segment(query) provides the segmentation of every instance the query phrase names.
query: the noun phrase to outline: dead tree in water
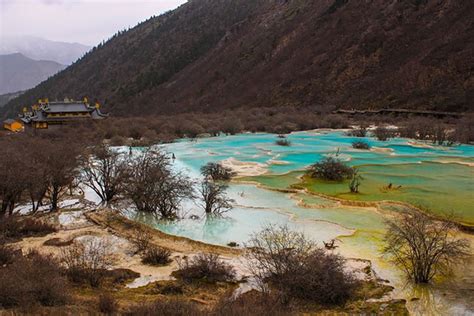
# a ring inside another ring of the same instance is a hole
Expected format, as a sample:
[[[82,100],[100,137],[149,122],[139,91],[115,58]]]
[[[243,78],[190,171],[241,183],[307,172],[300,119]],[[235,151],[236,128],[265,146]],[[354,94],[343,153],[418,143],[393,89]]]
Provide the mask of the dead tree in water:
[[[323,243],[326,249],[328,250],[332,250],[337,248],[339,246],[335,245],[336,239],[333,239],[329,242],[324,242],[323,240]]]
[[[350,180],[349,186],[351,193],[359,193],[359,187],[361,184],[361,180],[363,180],[363,178],[362,176],[358,174],[359,170],[360,169],[354,168],[354,173],[353,171],[351,182]]]
[[[219,183],[215,183],[207,180],[204,180],[199,191],[200,197],[202,201],[201,205],[207,215],[221,215],[226,212],[232,209],[232,204],[234,201],[226,196],[227,185]]]
[[[138,157],[129,160],[126,173],[125,196],[132,200],[138,211],[148,213],[164,219],[173,219],[177,218],[180,205],[183,199],[188,198],[193,196],[192,182],[185,176],[178,172],[171,171],[171,164],[168,157],[159,151],[149,150]]]
[[[437,275],[449,272],[452,266],[470,254],[469,249],[469,242],[465,239],[457,239],[454,234],[456,228],[453,223],[449,220],[441,222],[433,220],[426,215],[419,212],[403,213],[398,219],[391,221],[387,221],[388,229],[385,237],[386,245],[384,251],[396,265],[405,271],[406,275],[416,283],[428,283],[431,279]]]
[[[126,167],[122,155],[113,151],[105,145],[100,145],[92,148],[91,152],[85,159],[82,170],[81,179],[82,183],[92,189],[101,199],[103,203],[109,203],[117,194],[121,193],[124,184]]]

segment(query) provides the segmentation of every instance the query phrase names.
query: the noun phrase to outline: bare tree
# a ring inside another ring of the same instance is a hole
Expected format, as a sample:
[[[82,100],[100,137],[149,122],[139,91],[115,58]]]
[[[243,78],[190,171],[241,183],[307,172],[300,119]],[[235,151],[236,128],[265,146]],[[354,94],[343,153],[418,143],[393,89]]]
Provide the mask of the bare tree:
[[[235,172],[233,172],[230,168],[222,166],[220,163],[210,162],[205,165],[201,167],[201,173],[203,177],[209,180],[218,181],[227,181],[231,179],[231,178],[235,176]]]
[[[1,201],[0,216],[3,216],[7,214],[12,215],[14,208],[19,201],[26,187],[25,182],[28,178],[27,170],[25,170],[25,165],[22,158],[22,145],[14,141],[11,141],[0,144],[2,151],[0,158],[0,199]]]
[[[152,150],[148,150],[139,157],[129,161],[127,169],[127,178],[125,191],[125,195],[133,201],[138,211],[149,213],[161,218],[170,219],[175,219],[178,215],[179,207],[183,199],[193,196],[193,191],[192,184],[189,178],[180,173],[173,172],[168,157],[160,152]]]
[[[379,126],[373,131],[373,135],[380,141],[386,141],[393,137],[394,137],[394,133],[389,129],[385,127],[381,126]]]
[[[207,215],[221,215],[226,212],[232,209],[232,204],[234,200],[227,197],[226,192],[228,186],[224,184],[212,182],[208,180],[204,180],[201,185],[199,193],[201,200],[201,205]]]
[[[349,184],[350,191],[353,193],[359,193],[359,188],[363,179],[363,178],[359,173],[359,169],[357,168],[353,168],[353,171],[352,178]]]
[[[62,249],[60,255],[60,261],[67,270],[66,273],[71,280],[78,283],[86,281],[92,286],[95,287],[99,286],[105,275],[104,272],[112,266],[114,262],[114,258],[111,249],[111,245],[109,241],[100,239],[91,238],[82,242],[75,242],[70,246]]]
[[[43,201],[45,198],[49,187],[47,170],[47,151],[45,151],[43,145],[46,141],[41,138],[35,138],[25,144],[24,161],[24,170],[28,175],[25,180],[25,187],[32,205],[32,212],[34,213],[38,211],[39,207],[43,205]]]
[[[249,270],[264,292],[270,291],[278,296],[283,303],[290,303],[292,299],[305,300],[322,304],[344,304],[351,296],[358,283],[351,273],[346,272],[344,259],[338,255],[326,252],[322,249],[317,247],[313,241],[307,239],[303,234],[289,230],[287,226],[269,226],[252,237],[248,245],[246,254]]]
[[[455,227],[451,221],[434,221],[426,215],[419,212],[410,212],[401,215],[399,218],[388,222],[388,229],[385,237],[386,245],[383,252],[388,255],[394,263],[402,269],[410,279],[417,283],[428,283],[431,279],[437,275],[449,272],[453,264],[458,263],[460,259],[465,258],[469,253],[469,244],[467,240],[463,239],[459,239],[454,235]]]
[[[112,200],[116,195],[120,193],[124,185],[126,166],[123,158],[121,154],[112,150],[107,145],[100,145],[92,148],[91,153],[85,159],[82,170],[81,177],[81,182],[90,188],[101,198],[102,202],[106,204]]]

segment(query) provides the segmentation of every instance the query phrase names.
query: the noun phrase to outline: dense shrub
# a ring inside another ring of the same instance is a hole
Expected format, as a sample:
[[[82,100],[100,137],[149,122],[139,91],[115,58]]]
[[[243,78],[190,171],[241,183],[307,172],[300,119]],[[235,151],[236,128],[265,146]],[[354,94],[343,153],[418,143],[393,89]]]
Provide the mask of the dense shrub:
[[[219,163],[209,162],[209,163],[201,167],[201,173],[205,178],[210,179],[214,181],[227,181],[231,179],[236,174],[231,169],[223,166]]]
[[[310,177],[333,181],[340,181],[351,178],[353,174],[353,169],[341,161],[335,158],[331,157],[327,157],[321,161],[310,166],[308,173]]]
[[[366,137],[367,135],[367,129],[366,127],[362,127],[357,129],[352,129],[346,133],[347,136],[360,137]]]
[[[101,313],[107,314],[107,315],[116,313],[118,309],[118,303],[116,299],[110,294],[109,293],[105,293],[105,294],[100,295],[98,301],[98,308]]]
[[[269,277],[268,282],[278,288],[285,300],[298,299],[309,301],[317,302],[324,305],[339,305],[343,304],[350,299],[357,283],[353,277],[344,271],[344,259],[338,255],[327,253],[321,249],[315,249],[301,260],[297,260],[297,258],[290,259],[291,263],[283,274]]]
[[[195,316],[206,315],[198,309],[195,304],[191,303],[187,301],[176,299],[171,300],[163,301],[157,301],[150,303],[146,303],[134,306],[133,306],[127,311],[126,315],[141,316],[153,316],[157,315],[170,316]]]
[[[275,143],[280,146],[289,146],[291,145],[291,141],[290,141],[287,139],[277,139]]]
[[[171,253],[172,252],[167,249],[161,247],[155,246],[150,246],[142,255],[142,262],[145,264],[157,266],[160,265],[166,265],[171,262],[170,255],[171,257]]]
[[[288,305],[283,305],[280,299],[277,295],[273,295],[269,293],[263,293],[252,291],[235,298],[233,297],[225,297],[219,301],[210,314],[214,316],[243,316],[241,315],[250,316],[286,316],[295,314]]]
[[[45,306],[63,305],[67,302],[69,294],[69,286],[67,280],[63,276],[61,267],[53,257],[41,255],[35,252],[31,252],[26,257],[20,256],[11,264],[5,267],[0,267],[0,306],[5,308],[21,306],[26,307],[39,304]]]
[[[264,289],[270,288],[270,292],[278,294],[282,302],[289,303],[294,300],[300,300],[314,302],[324,305],[330,305],[335,304],[342,305],[351,298],[357,286],[354,276],[344,270],[345,262],[343,258],[337,255],[328,253],[317,247],[315,243],[309,240],[301,233],[290,231],[287,226],[280,227],[270,226],[251,238],[247,253],[249,269],[254,277]]]
[[[233,281],[235,278],[236,273],[233,267],[222,261],[217,254],[202,254],[197,255],[191,259],[188,258],[178,261],[179,270],[173,273],[175,276],[187,282],[198,281],[203,281],[211,283]]]
[[[67,275],[70,280],[76,283],[86,283],[93,287],[98,287],[100,285],[107,275],[106,271],[111,265],[113,260],[110,252],[109,245],[106,241],[91,239],[84,242],[76,242],[71,246],[62,249],[60,256],[61,263],[65,266]]]
[[[151,233],[149,231],[140,229],[136,229],[133,234],[131,241],[134,246],[137,253],[141,253],[146,251],[149,248],[152,237]]]
[[[167,295],[179,295],[184,294],[185,288],[184,290],[184,285],[180,283],[167,283],[163,285],[157,285],[158,290],[160,294]]]
[[[21,250],[14,249],[12,246],[5,245],[4,243],[0,241],[0,266],[7,265],[13,263],[18,256],[21,256]]]
[[[123,284],[130,281],[140,277],[140,274],[136,272],[129,269],[119,268],[118,269],[106,270],[104,270],[103,274],[105,280],[105,278],[111,282],[109,283],[116,284]]]
[[[386,141],[395,136],[394,132],[391,130],[385,127],[382,126],[378,126],[373,132],[374,137],[378,139],[380,141]]]
[[[44,236],[48,234],[56,232],[57,228],[53,225],[39,219],[28,217],[9,216],[1,219],[0,224],[0,235],[7,239],[16,239],[25,237],[38,236]]]
[[[366,150],[370,149],[370,146],[367,142],[363,141],[355,141],[357,142],[353,142],[352,145],[353,148],[358,149]]]

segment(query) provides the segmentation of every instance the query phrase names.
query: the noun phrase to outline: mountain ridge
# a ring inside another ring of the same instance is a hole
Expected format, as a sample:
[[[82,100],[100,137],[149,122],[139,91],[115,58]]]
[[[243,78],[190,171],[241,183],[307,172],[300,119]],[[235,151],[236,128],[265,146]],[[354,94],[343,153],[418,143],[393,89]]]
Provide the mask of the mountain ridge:
[[[0,55],[0,94],[4,94],[13,93],[35,87],[36,85],[65,68],[65,66],[53,61],[43,60],[34,60],[25,56],[19,52],[7,55]]]
[[[50,60],[65,65],[70,65],[87,52],[92,47],[78,43],[71,43],[59,41],[55,41],[33,36],[20,36],[14,37],[2,36],[0,43],[0,55],[5,55],[15,53],[20,53],[34,60]]]
[[[159,17],[153,17],[127,32],[121,32],[106,43],[95,48],[72,66],[9,103],[3,110],[3,114],[11,114],[23,103],[34,102],[38,97],[61,98],[65,96],[81,97],[85,95],[105,101],[105,108],[117,115],[134,116],[191,112],[217,112],[231,108],[273,106],[318,106],[326,111],[338,108],[353,108],[362,109],[394,107],[435,110],[472,111],[474,55],[474,4],[469,2],[422,0],[357,2],[348,0],[324,0],[316,2],[307,0],[193,0]]]

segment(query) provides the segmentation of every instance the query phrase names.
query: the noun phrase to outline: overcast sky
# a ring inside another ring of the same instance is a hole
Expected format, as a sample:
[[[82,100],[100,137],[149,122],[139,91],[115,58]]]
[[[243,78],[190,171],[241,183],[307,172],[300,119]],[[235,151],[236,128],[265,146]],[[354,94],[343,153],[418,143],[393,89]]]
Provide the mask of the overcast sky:
[[[108,38],[118,31],[133,26],[151,16],[156,15],[175,8],[187,0],[0,0],[0,37],[8,37],[26,35],[36,36],[52,40],[71,42],[77,42],[93,46]]]

